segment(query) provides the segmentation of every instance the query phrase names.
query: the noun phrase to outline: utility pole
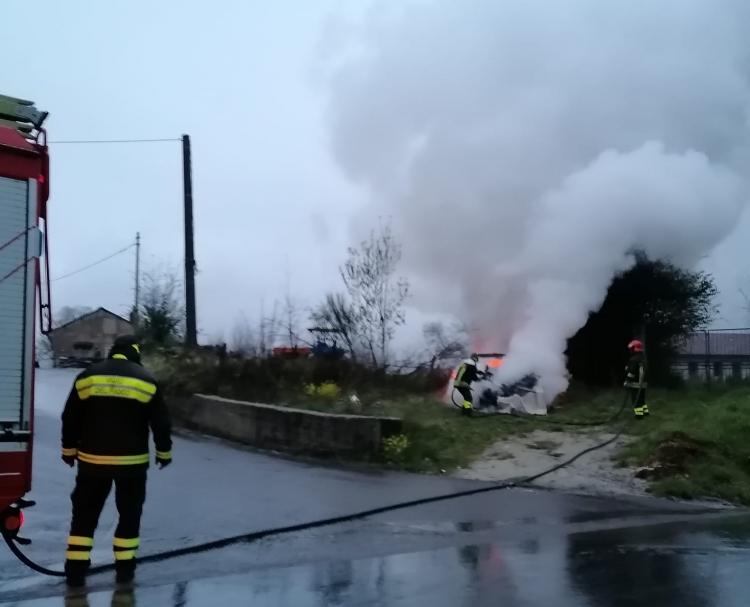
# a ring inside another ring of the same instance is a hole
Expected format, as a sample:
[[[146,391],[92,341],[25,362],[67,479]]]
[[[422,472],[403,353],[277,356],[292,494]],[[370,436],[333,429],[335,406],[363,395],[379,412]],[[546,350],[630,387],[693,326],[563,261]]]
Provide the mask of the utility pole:
[[[137,329],[139,324],[140,284],[140,233],[137,233],[136,238],[136,253],[135,276],[135,288],[134,311],[134,323]]]
[[[195,297],[195,270],[194,247],[193,212],[192,177],[190,140],[189,135],[182,135],[183,153],[184,206],[185,252],[185,293],[186,337],[185,342],[187,347],[197,347],[196,302]]]

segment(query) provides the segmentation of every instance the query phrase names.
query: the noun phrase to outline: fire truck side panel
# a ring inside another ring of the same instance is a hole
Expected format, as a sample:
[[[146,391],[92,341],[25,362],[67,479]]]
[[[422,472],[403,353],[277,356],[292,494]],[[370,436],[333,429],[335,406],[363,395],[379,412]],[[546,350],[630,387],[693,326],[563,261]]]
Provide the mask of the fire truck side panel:
[[[22,495],[28,490],[30,481],[30,445],[32,390],[34,363],[34,347],[35,289],[39,235],[35,227],[37,223],[37,180],[0,177],[0,511],[8,497]]]

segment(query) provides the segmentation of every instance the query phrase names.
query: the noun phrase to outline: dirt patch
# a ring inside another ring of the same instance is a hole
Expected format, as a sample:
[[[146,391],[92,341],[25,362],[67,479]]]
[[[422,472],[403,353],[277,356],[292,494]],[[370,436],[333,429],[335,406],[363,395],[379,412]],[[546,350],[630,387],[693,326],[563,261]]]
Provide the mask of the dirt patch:
[[[525,436],[505,439],[493,445],[469,467],[457,471],[455,475],[464,478],[491,481],[513,480],[534,475],[552,467],[574,456],[583,450],[612,438],[612,434],[596,432],[563,433],[537,430]],[[608,446],[583,456],[567,467],[534,482],[536,486],[592,495],[646,495],[647,481],[635,477],[633,469],[618,467],[612,458],[627,442],[627,437],[621,437]]]
[[[711,443],[693,438],[682,432],[673,432],[660,442],[653,454],[644,465],[635,472],[635,476],[642,479],[657,480],[669,477],[681,476],[686,474],[688,466],[692,461],[706,452]]]

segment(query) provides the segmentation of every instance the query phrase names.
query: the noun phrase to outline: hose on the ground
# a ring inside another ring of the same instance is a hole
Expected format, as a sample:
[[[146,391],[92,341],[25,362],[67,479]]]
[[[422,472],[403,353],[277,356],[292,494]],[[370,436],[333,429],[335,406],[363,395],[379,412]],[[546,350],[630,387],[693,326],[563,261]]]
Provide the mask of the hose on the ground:
[[[201,553],[238,544],[254,542],[266,538],[360,520],[374,516],[398,510],[516,487],[528,484],[570,465],[584,455],[603,448],[615,442],[630,424],[629,420],[608,440],[583,450],[571,458],[535,475],[508,482],[494,483],[487,486],[424,498],[406,501],[339,516],[316,520],[299,524],[262,530],[186,547],[145,556],[137,558],[139,564],[160,562],[184,556]],[[3,532],[3,538],[13,554],[25,565],[36,572],[53,577],[65,577],[65,572],[52,570],[35,563],[22,552],[10,534]],[[115,563],[89,568],[89,576],[115,570]],[[628,393],[626,392],[623,404],[614,419],[625,409]],[[637,399],[642,389],[639,388]]]

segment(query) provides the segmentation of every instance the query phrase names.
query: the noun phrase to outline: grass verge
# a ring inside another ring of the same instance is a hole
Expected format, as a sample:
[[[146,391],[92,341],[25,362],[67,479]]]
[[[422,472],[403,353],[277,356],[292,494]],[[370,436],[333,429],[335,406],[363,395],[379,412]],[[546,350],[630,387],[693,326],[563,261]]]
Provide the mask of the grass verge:
[[[750,389],[744,388],[727,389],[700,389],[648,394],[648,402],[651,415],[647,420],[630,425],[629,432],[635,439],[621,452],[620,461],[625,465],[643,466],[645,474],[652,482],[652,490],[656,495],[688,499],[710,497],[750,506]]]
[[[395,452],[384,451],[385,463],[388,467],[407,471],[437,473],[467,466],[492,444],[504,437],[524,435],[533,430],[536,425],[530,421],[509,419],[505,416],[481,418],[469,418],[462,416],[456,408],[447,406],[433,398],[407,397],[381,403],[380,414],[399,417],[404,420],[404,433],[408,442],[403,450]]]
[[[634,466],[650,483],[654,495],[682,499],[717,498],[737,504],[750,505],[750,388],[723,388],[672,391],[652,390],[647,394],[651,416],[643,421],[630,423],[625,430],[632,440],[617,457],[620,465]],[[548,417],[519,419],[506,416],[466,419],[453,408],[448,408],[433,399],[417,397],[407,397],[381,401],[378,414],[398,416],[404,419],[404,432],[408,440],[407,446],[389,456],[386,463],[389,467],[418,472],[439,472],[467,466],[487,448],[504,437],[523,436],[539,428],[552,431],[575,432],[576,428],[563,424],[597,422],[612,417],[622,406],[626,394],[618,390],[606,392],[573,391]],[[621,417],[601,428],[613,431],[632,419],[632,410],[628,401]],[[547,448],[551,445],[543,444],[537,448]]]
[[[312,361],[245,360],[220,363],[215,357],[193,355],[168,358],[155,356],[150,362],[170,394],[181,395],[203,393],[329,412],[392,416],[404,419],[403,434],[386,443],[381,464],[391,468],[417,472],[441,472],[467,466],[487,448],[506,437],[525,435],[538,428],[569,433],[577,428],[563,425],[596,422],[610,418],[623,405],[624,391],[590,392],[574,386],[558,399],[551,415],[540,418],[519,418],[504,415],[468,419],[433,396],[439,377],[372,378],[363,369],[321,365]],[[654,494],[682,498],[714,497],[750,506],[750,388],[734,387],[672,391],[649,390],[647,396],[652,416],[643,422],[631,423],[626,431],[634,438],[618,457],[622,465],[639,466],[651,481]],[[317,386],[332,380],[342,387],[327,395],[306,393],[313,380]],[[621,427],[622,419],[600,428],[605,431]],[[633,415],[628,403],[622,418],[626,420]],[[541,449],[549,448],[553,442],[537,445]],[[357,392],[359,400],[348,397]]]

